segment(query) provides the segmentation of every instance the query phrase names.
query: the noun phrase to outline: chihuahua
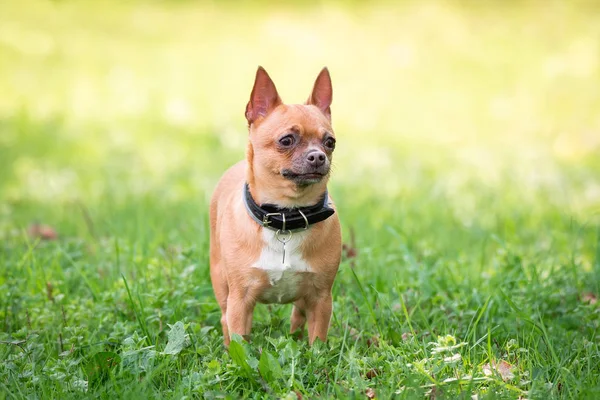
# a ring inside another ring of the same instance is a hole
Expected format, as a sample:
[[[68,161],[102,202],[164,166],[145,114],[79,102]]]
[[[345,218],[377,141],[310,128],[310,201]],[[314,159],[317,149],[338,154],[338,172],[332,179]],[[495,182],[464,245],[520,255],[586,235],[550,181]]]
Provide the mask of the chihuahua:
[[[308,322],[308,338],[311,345],[317,338],[326,341],[332,310],[332,288],[341,258],[341,241],[340,224],[327,188],[336,141],[331,122],[332,85],[329,71],[325,67],[318,76],[306,104],[284,104],[267,72],[259,66],[245,114],[249,128],[249,138],[245,160],[236,164],[224,173],[213,194],[210,206],[210,272],[213,289],[222,312],[221,321],[225,346],[229,345],[231,334],[237,334],[249,339],[255,303],[293,303],[291,318],[291,333],[298,331],[303,335],[305,322]]]

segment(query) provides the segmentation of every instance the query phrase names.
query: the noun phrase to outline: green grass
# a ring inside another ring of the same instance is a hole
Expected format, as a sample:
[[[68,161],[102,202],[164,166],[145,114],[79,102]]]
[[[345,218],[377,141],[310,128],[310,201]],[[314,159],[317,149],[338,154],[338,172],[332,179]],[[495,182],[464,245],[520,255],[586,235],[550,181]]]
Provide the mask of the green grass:
[[[592,2],[408,2],[371,5],[327,3],[273,7],[269,3],[209,5],[186,2],[52,2],[30,0],[0,4],[0,398],[297,398],[364,398],[373,389],[378,398],[600,398],[600,304],[593,301],[600,293],[600,82],[600,14]],[[311,347],[288,334],[290,306],[257,306],[251,343],[234,343],[229,352],[224,349],[208,271],[208,198],[222,171],[243,156],[247,134],[243,112],[257,64],[265,65],[287,102],[304,100],[319,69],[328,64],[334,81],[333,115],[338,141],[330,190],[339,208],[345,242],[355,241],[356,257],[344,257],[334,289],[334,312],[328,342]],[[35,220],[54,228],[60,239],[48,242],[27,234]],[[499,375],[489,365],[509,362],[512,374]]]

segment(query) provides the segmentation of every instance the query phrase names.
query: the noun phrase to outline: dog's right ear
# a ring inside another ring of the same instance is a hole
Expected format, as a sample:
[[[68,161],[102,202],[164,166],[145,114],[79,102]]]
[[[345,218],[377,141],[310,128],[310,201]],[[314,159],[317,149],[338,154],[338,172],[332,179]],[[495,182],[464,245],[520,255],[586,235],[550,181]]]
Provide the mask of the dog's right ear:
[[[247,105],[245,115],[249,125],[255,122],[258,118],[265,117],[269,112],[282,103],[275,86],[273,82],[263,67],[259,66],[256,75],[254,84],[249,101]]]

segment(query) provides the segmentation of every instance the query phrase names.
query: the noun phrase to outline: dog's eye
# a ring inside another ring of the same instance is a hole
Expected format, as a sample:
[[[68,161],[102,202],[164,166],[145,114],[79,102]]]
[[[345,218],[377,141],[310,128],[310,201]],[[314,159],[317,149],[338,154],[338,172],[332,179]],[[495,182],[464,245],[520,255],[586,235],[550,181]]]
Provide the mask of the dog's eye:
[[[287,135],[279,139],[279,144],[284,147],[289,147],[293,145],[295,141],[295,139],[293,135]]]
[[[327,149],[332,150],[335,148],[335,144],[336,142],[334,138],[330,137],[324,141],[324,145]]]

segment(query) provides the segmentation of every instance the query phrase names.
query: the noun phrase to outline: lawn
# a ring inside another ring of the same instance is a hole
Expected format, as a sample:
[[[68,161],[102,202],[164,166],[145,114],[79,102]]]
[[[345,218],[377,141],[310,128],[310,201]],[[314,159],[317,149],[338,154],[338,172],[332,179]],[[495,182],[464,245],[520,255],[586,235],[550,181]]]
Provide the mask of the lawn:
[[[71,398],[365,398],[496,399],[600,398],[600,119],[600,7],[586,1],[470,1],[326,2],[274,6],[268,2],[22,1],[0,1],[0,399]],[[328,65],[334,82],[333,122],[338,140],[330,188],[342,219],[345,253],[334,288],[334,311],[328,341],[314,346],[288,334],[291,306],[257,306],[251,343],[234,342],[228,352],[222,345],[219,308],[213,297],[208,266],[208,199],[223,170],[244,156],[247,131],[243,113],[257,64],[267,68],[286,102],[304,101],[321,66]]]

